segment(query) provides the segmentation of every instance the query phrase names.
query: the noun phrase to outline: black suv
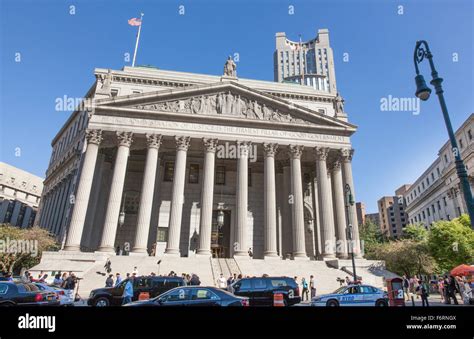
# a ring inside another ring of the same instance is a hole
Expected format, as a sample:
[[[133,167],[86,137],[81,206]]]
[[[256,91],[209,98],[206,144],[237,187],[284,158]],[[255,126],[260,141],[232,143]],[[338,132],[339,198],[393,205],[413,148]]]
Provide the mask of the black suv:
[[[140,293],[145,292],[149,293],[150,298],[153,298],[173,288],[186,285],[184,279],[180,277],[154,276],[142,276],[134,279],[133,284],[133,290],[134,294],[132,298],[132,302],[138,300]],[[125,285],[129,279],[126,279],[119,284],[113,287],[110,287],[95,289],[91,291],[88,301],[88,305],[101,307],[113,305],[114,306],[118,306],[122,304]]]
[[[299,288],[294,279],[287,277],[255,277],[253,278],[244,278],[237,281],[231,285],[232,291],[235,295],[249,298],[250,306],[273,306],[273,302],[274,294],[283,294],[283,301],[286,306],[290,306],[301,302],[301,298],[299,294]]]

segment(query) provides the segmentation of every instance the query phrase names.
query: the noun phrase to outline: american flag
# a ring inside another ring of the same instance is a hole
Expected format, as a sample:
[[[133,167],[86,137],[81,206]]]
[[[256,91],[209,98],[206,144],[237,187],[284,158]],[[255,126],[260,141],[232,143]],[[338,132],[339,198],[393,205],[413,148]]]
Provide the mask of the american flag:
[[[142,21],[140,18],[132,18],[128,20],[128,24],[132,26],[140,26]]]

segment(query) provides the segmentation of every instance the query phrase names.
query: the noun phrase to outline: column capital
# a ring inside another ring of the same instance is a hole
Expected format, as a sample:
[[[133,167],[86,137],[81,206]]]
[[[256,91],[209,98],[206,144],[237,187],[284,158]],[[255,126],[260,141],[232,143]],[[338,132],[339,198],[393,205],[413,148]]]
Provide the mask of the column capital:
[[[330,166],[330,170],[334,172],[341,171],[341,165],[342,165],[340,160],[335,160]]]
[[[344,162],[351,162],[354,153],[354,149],[350,148],[342,148],[339,150],[339,154],[341,158]]]
[[[263,145],[265,157],[274,157],[278,149],[278,144],[274,143],[264,143]]]
[[[328,147],[322,147],[316,146],[314,149],[314,153],[316,157],[317,160],[326,161],[330,150]]]
[[[289,145],[289,153],[291,158],[294,159],[300,159],[304,148],[304,146],[300,145]]]
[[[118,139],[119,146],[121,146],[130,147],[132,143],[133,139],[133,134],[132,132],[118,131],[117,130],[116,135]]]
[[[148,148],[152,148],[159,149],[160,145],[161,147],[162,139],[162,135],[156,134],[148,134],[148,133],[146,134],[147,144]]]
[[[86,139],[89,144],[94,144],[99,145],[103,139],[102,134],[102,130],[94,129],[88,129],[86,132]]]
[[[210,152],[215,153],[216,151],[217,146],[218,142],[218,139],[212,138],[203,138],[203,144],[206,151],[206,152]]]
[[[187,151],[190,145],[190,142],[191,138],[187,136],[175,136],[176,146],[176,150],[178,151],[180,150]]]
[[[238,155],[241,156],[248,156],[251,144],[251,141],[241,141],[237,140],[236,143],[238,147]]]

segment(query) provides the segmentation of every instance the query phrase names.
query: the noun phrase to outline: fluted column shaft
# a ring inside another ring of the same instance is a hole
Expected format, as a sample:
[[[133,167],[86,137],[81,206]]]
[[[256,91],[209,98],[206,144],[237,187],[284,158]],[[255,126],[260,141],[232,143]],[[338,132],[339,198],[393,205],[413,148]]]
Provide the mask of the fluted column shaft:
[[[331,178],[333,198],[333,205],[335,210],[335,214],[336,220],[335,219],[337,241],[336,248],[336,253],[337,257],[342,258],[347,258],[348,254],[347,248],[346,233],[346,219],[345,206],[343,184],[342,174],[341,167],[341,163],[338,159],[332,166],[331,171]]]
[[[328,176],[326,160],[329,152],[329,148],[315,147],[317,174],[319,186],[318,191],[320,195],[319,200],[321,213],[322,233],[322,247],[321,251],[324,258],[331,258],[335,257],[334,253],[335,239],[334,221],[331,200],[331,189]]]
[[[275,169],[275,155],[277,148],[277,144],[270,144],[264,143],[264,150],[265,155],[264,164],[264,175],[265,179],[264,184],[264,237],[265,243],[264,252],[264,256],[273,257],[277,257],[277,241],[276,204]]]
[[[352,195],[352,198],[355,202],[355,190],[353,181],[352,168],[351,162],[354,153],[354,149],[342,149],[341,151],[343,170],[344,178],[344,182],[350,186]],[[359,229],[357,219],[357,213],[355,204],[349,207],[349,213],[348,218],[349,222],[352,226],[353,231],[352,237],[353,239],[352,244],[355,255],[359,258],[362,258],[360,243]]]
[[[211,139],[203,138],[203,145],[205,149],[204,162],[203,179],[201,197],[200,231],[199,238],[199,247],[196,254],[211,255],[211,246],[212,220],[213,206],[214,184],[215,160],[215,155],[217,144],[217,139]]]
[[[181,229],[182,213],[184,198],[184,190],[186,166],[187,153],[190,143],[190,137],[181,136],[176,138],[176,159],[174,172],[172,196],[170,217],[168,231],[169,231],[168,236],[167,247],[165,253],[172,255],[180,255],[179,246]]]
[[[246,141],[238,141],[237,146],[238,150],[237,169],[236,205],[236,235],[234,251],[234,256],[247,256],[247,235],[248,187],[248,162],[249,148],[251,143]]]
[[[134,245],[132,252],[137,253],[147,253],[148,236],[150,227],[151,214],[153,205],[153,198],[155,187],[155,181],[158,158],[158,153],[162,138],[161,135],[151,134],[146,134],[147,142],[147,154],[141,192],[137,222],[137,230]]]
[[[304,210],[301,164],[301,157],[303,150],[303,146],[297,145],[290,145],[290,155],[292,191],[293,199],[292,210],[293,208],[293,257],[298,258],[307,258],[305,244],[305,235]]]
[[[127,165],[133,133],[129,132],[117,132],[118,143],[119,143],[116,157],[110,190],[106,213],[103,232],[99,251],[104,252],[116,252],[114,247],[123,193]]]
[[[73,251],[79,251],[87,210],[92,185],[99,147],[102,140],[102,134],[100,130],[88,130],[86,133],[87,146],[76,195],[72,214],[65,247],[64,250]]]

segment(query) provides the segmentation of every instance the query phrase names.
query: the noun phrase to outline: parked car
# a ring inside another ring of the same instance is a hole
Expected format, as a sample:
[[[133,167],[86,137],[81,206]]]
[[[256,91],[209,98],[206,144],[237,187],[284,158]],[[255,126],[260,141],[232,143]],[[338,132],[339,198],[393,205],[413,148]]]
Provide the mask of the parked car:
[[[142,276],[134,279],[133,286],[134,294],[131,301],[137,301],[140,293],[147,292],[150,298],[154,298],[171,289],[180,286],[185,286],[186,284],[185,280],[181,277],[155,276]],[[128,279],[124,279],[119,285],[112,287],[95,289],[91,291],[88,301],[88,305],[101,307],[110,306],[118,306],[122,304],[123,298],[122,296]]]
[[[231,290],[236,296],[249,297],[250,306],[273,306],[274,298],[275,294],[283,294],[283,302],[285,306],[291,306],[300,303],[301,301],[300,293],[298,285],[293,278],[285,277],[255,277],[253,278],[244,278],[234,282],[231,286]]]
[[[215,306],[225,307],[228,306],[249,306],[248,298],[238,297],[227,291],[214,287],[188,286],[184,286],[178,287],[164,293],[160,296],[149,300],[137,301],[125,305],[123,306],[133,307],[137,306],[141,307],[166,306],[206,306],[204,307]]]
[[[348,286],[342,286],[332,293],[314,297],[311,302],[311,306],[326,306],[330,307],[345,306],[388,306],[388,296],[386,292],[370,285],[350,285]]]
[[[35,284],[29,283],[19,283],[0,281],[0,306],[59,306],[60,302],[57,294],[53,292],[40,290]]]
[[[43,283],[33,283],[42,291],[49,291],[57,294],[60,302],[61,307],[62,306],[74,306],[74,291],[72,290],[68,290],[58,287],[59,286],[50,285]]]

